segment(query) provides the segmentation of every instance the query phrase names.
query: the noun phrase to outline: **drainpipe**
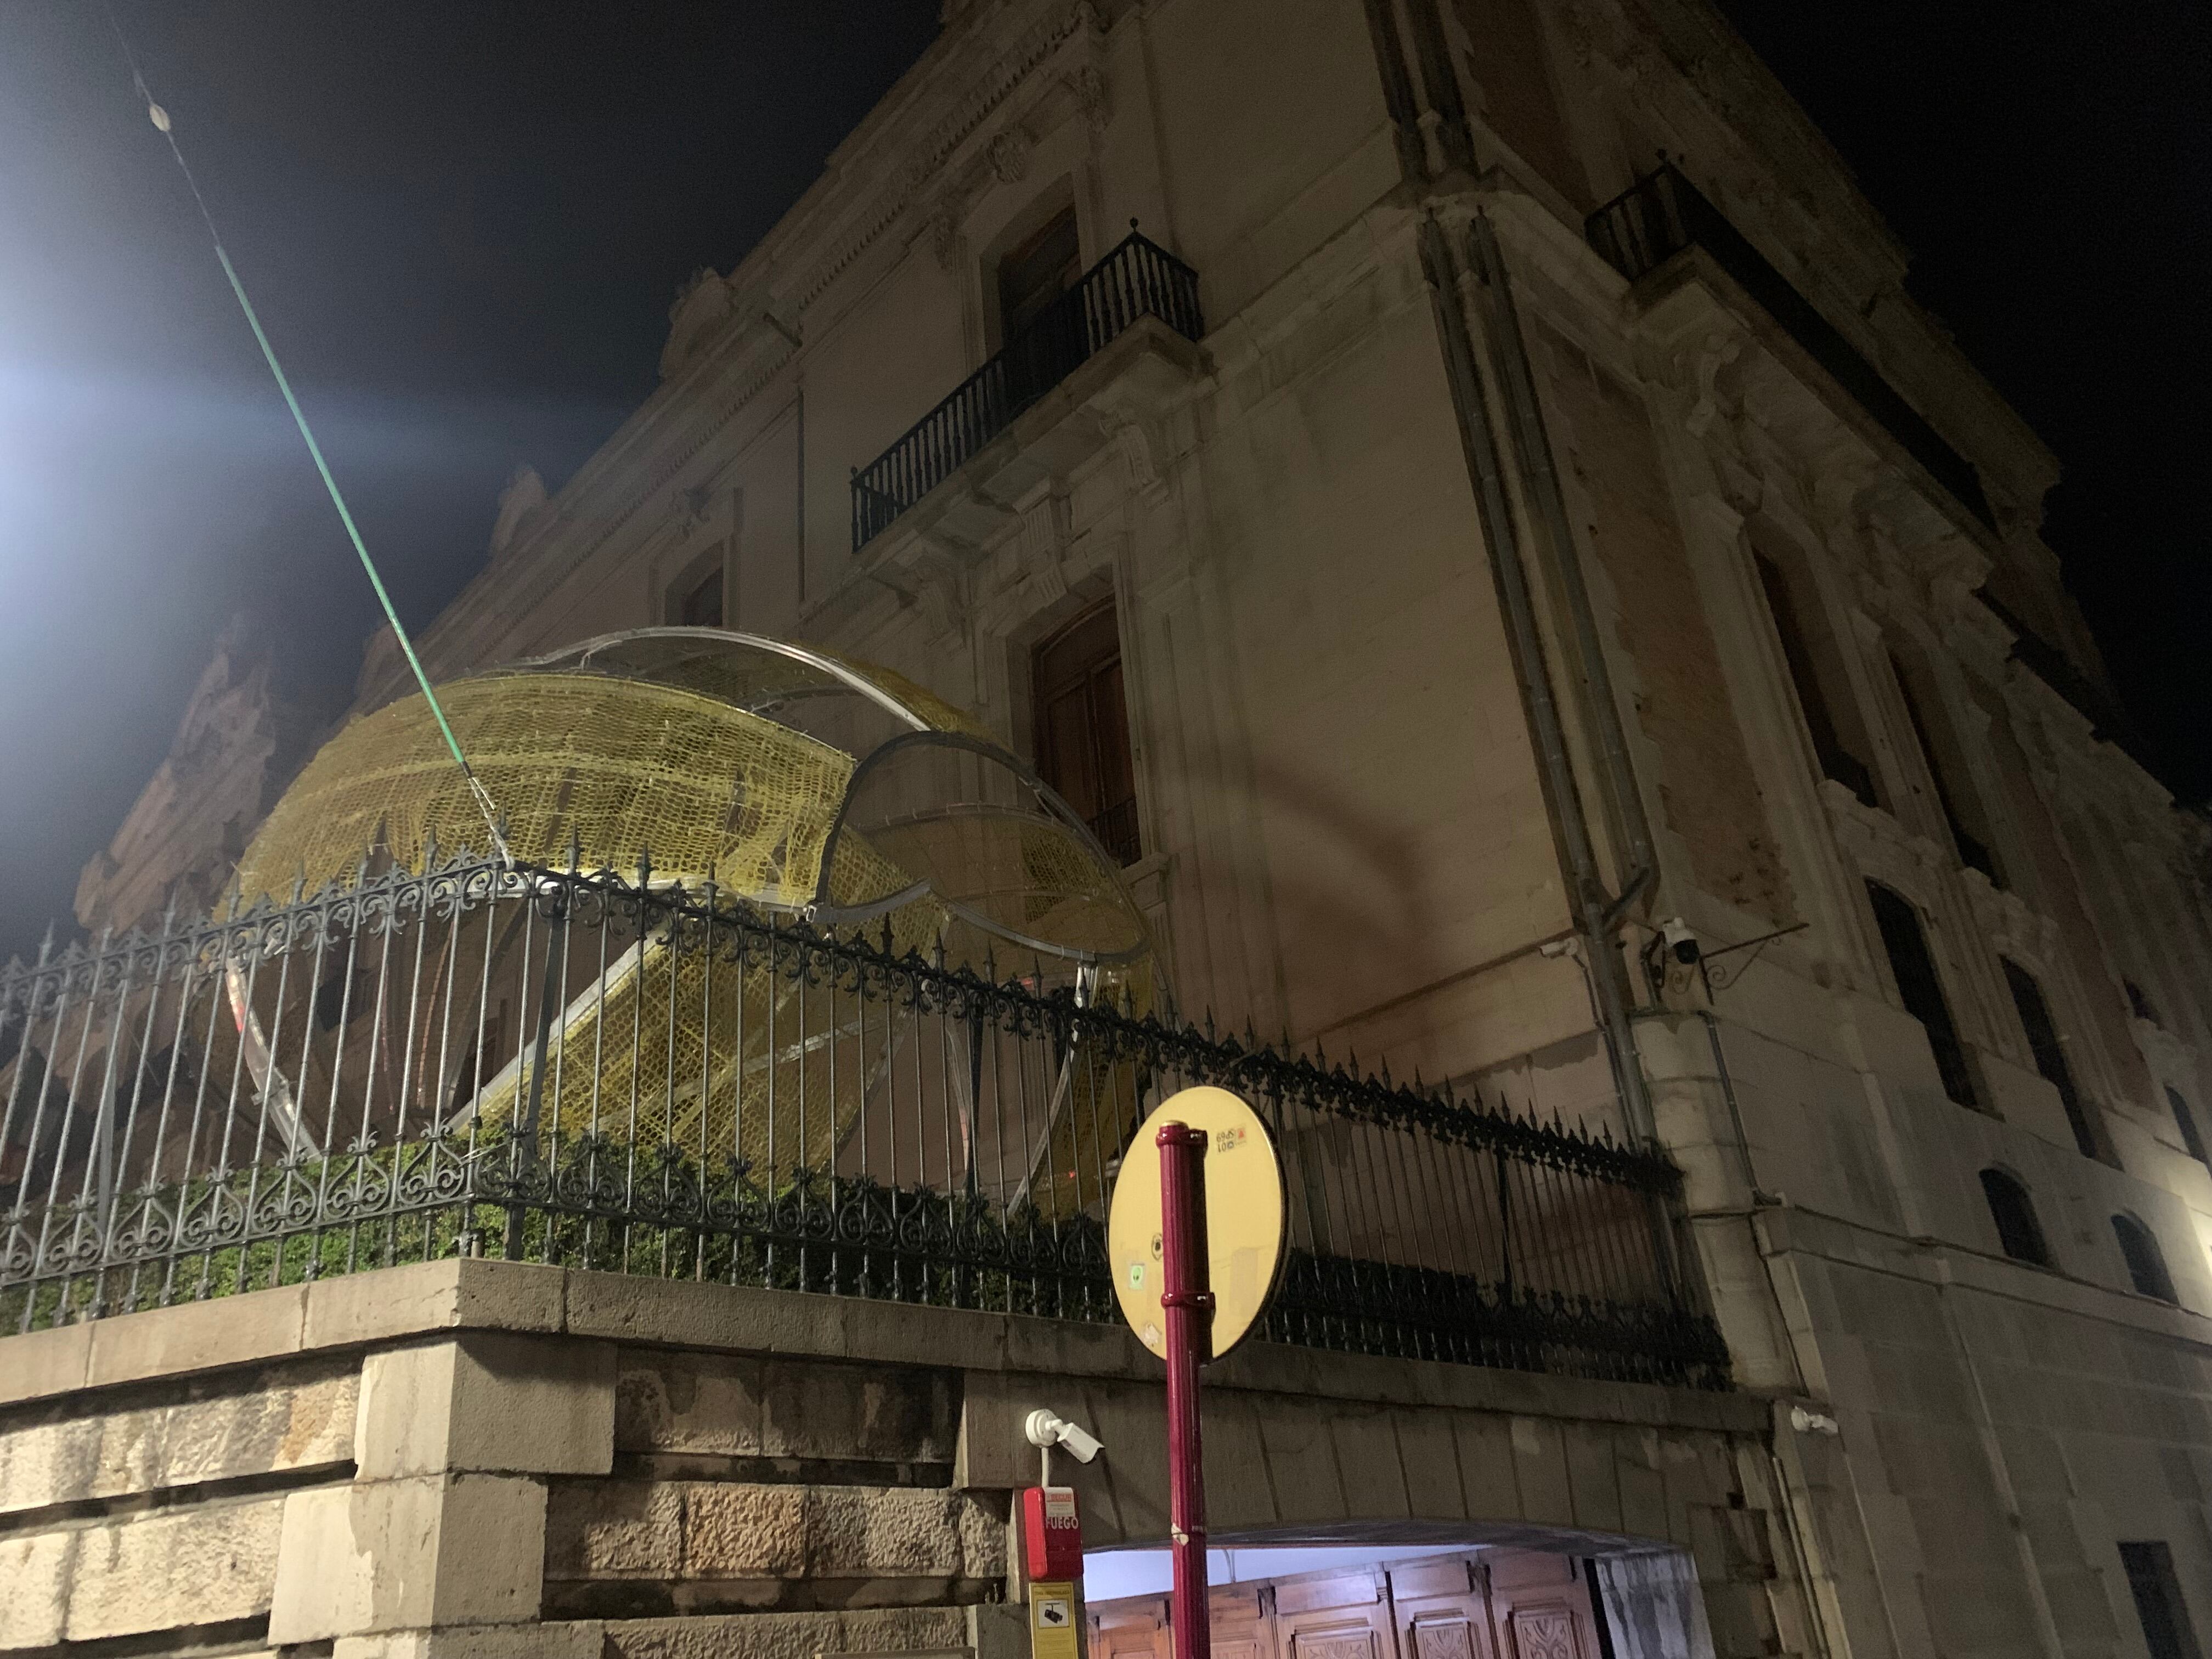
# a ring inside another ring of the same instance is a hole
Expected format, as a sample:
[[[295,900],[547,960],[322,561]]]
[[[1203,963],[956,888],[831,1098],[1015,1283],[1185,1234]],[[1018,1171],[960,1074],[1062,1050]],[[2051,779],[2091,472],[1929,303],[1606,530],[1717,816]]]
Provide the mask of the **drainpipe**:
[[[1570,887],[1577,929],[1588,955],[1590,986],[1612,1075],[1634,1139],[1644,1145],[1656,1143],[1656,1123],[1635,1046],[1626,969],[1612,939],[1618,901],[1606,891],[1573,770],[1538,619],[1534,599],[1504,479],[1495,425],[1459,298],[1459,281],[1443,230],[1431,213],[1419,227],[1419,252],[1441,341],[1447,376],[1521,697],[1534,738],[1541,787]]]
[[[1603,647],[1571,531],[1557,467],[1536,397],[1527,349],[1496,234],[1486,213],[1477,211],[1468,229],[1473,267],[1486,310],[1494,374],[1504,389],[1515,452],[1520,461],[1523,499],[1540,518],[1551,548],[1550,571],[1565,603],[1578,665],[1587,689],[1583,711],[1590,728],[1591,746],[1601,757],[1618,842],[1626,848],[1627,868],[1638,873],[1626,883],[1618,907],[1624,913],[1656,868],[1649,822],[1635,779]]]
[[[1704,1024],[1749,1194],[1754,1245],[1765,1268],[1769,1291],[1786,1335],[1788,1325],[1777,1263],[1757,1219],[1759,1210],[1782,1206],[1784,1199],[1761,1187],[1747,1130],[1727,1062],[1717,1021],[1708,1009],[1691,1011]],[[1797,1561],[1805,1600],[1826,1653],[1844,1656],[1849,1651],[1848,1641],[1838,1641],[1831,1629],[1819,1587],[1813,1582],[1815,1562],[1826,1569],[1832,1586],[1839,1583],[1815,1527],[1802,1509],[1810,1496],[1793,1487],[1779,1449],[1769,1449],[1769,1462]],[[1893,1656],[1905,1653],[1891,1600],[1888,1581],[1877,1567],[1873,1575],[1875,1590]],[[1846,1456],[1844,1474],[1861,1536],[1872,1556],[1875,1538],[1860,1489],[1858,1472]],[[1838,1432],[1832,1419],[1819,1419],[1798,1407],[1792,1410],[1792,1425],[1799,1431]],[[1793,1339],[1788,1340],[1799,1395],[1810,1394]],[[1979,1377],[1974,1379],[1979,1397]]]
[[[1699,1008],[1691,1011],[1704,1024],[1743,1172],[1752,1210],[1779,1206],[1782,1200],[1762,1188],[1756,1170],[1746,1127],[1726,1060],[1717,1022],[1708,1009]]]

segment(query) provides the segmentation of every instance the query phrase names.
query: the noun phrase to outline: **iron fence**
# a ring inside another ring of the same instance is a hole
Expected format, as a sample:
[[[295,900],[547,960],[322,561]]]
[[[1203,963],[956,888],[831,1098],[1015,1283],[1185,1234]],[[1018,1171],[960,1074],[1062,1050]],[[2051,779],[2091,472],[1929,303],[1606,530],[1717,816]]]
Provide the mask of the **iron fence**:
[[[852,480],[853,545],[856,551],[961,466],[1017,416],[1142,317],[1157,317],[1186,338],[1196,340],[1204,333],[1195,271],[1133,228],[1132,234],[1007,340],[1003,348]]]
[[[1712,1323],[1691,1305],[1670,1251],[1677,1173],[1662,1158],[1485,1103],[1091,1000],[1047,963],[963,969],[811,928],[654,875],[507,866],[464,857],[420,876],[389,871],[284,904],[58,951],[0,970],[0,1325],[12,1331],[455,1254],[1097,1321],[1115,1317],[1103,1226],[1121,1146],[1152,1105],[1178,1087],[1210,1082],[1250,1098],[1271,1121],[1286,1170],[1291,1253],[1266,1334],[1289,1343],[1633,1380],[1724,1387],[1727,1358]]]

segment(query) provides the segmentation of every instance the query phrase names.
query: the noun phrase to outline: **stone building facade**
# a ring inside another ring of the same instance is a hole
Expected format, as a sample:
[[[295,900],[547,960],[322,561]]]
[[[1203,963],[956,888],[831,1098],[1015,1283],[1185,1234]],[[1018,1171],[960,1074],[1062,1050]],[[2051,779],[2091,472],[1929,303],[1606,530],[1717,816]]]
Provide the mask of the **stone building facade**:
[[[320,720],[281,669],[265,626],[242,614],[228,623],[190,698],[172,746],[109,844],[82,872],[74,908],[78,923],[91,935],[157,924],[167,906],[185,914],[204,913],[217,904],[251,834],[306,758]]]
[[[679,297],[657,392],[566,485],[511,490],[490,563],[418,642],[447,677],[629,627],[713,624],[822,644],[898,670],[1042,759],[1058,752],[1061,645],[1091,629],[1078,726],[1119,733],[1127,798],[1086,773],[1188,1008],[1660,1142],[1686,1173],[1690,1231],[1739,1384],[1727,1397],[1258,1350],[1224,1381],[1218,1524],[1267,1536],[1687,1554],[1702,1614],[1649,1647],[1616,1617],[1613,1651],[2166,1657],[2212,1632],[2212,836],[2127,750],[2095,651],[2036,526],[2057,464],[1902,288],[1906,258],[1805,116],[1699,0],[970,0],[756,251]],[[360,1653],[465,1650],[433,1630],[481,1626],[466,1651],[690,1652],[990,1648],[1011,1487],[1010,1374],[1106,1423],[1095,1543],[1158,1539],[1141,1362],[1106,1339],[914,1323],[907,1310],[717,1304],[700,1287],[532,1279],[532,1312],[463,1316],[474,1266],[435,1306],[317,1331],[317,1304],[387,1293],[317,1284],[275,1310],[265,1353],[210,1304],[12,1340],[55,1381],[15,1390],[19,1461],[128,1411],[198,1412],[188,1371],[331,1394],[311,1426],[213,1431],[246,1462],[182,1477],[131,1454],[27,1505],[79,1531],[18,1527],[4,1648],[183,1628]],[[1132,227],[1194,272],[1202,328],[1139,316],[885,506],[855,489],[955,388],[1028,349],[1030,318],[1123,243]],[[118,1504],[182,1486],[232,1504],[252,1568],[231,1601],[131,1623],[116,1566],[167,1520]],[[896,1429],[848,1425],[816,1444],[763,1404],[791,1358],[887,1372],[792,1386],[830,1401],[877,1389]],[[560,1432],[518,1448],[466,1399],[479,1374],[545,1376]],[[358,1553],[404,1532],[425,1564],[403,1583]],[[362,710],[406,690],[389,652],[364,669]]]

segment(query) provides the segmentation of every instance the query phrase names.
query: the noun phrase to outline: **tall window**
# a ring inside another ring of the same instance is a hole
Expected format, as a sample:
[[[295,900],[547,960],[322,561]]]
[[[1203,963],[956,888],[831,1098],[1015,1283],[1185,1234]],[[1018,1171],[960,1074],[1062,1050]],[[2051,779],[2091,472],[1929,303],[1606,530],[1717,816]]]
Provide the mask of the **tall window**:
[[[2163,1540],[2123,1540],[2117,1545],[2151,1659],[2202,1659],[2202,1653],[2190,1620],[2175,1571],[2170,1546]]]
[[[1002,257],[996,270],[1002,345],[1011,342],[1018,332],[1060,295],[1076,284],[1081,274],[1077,223],[1073,207],[1061,210],[1049,222]]]
[[[2045,1267],[2052,1267],[2052,1259],[2026,1187],[2007,1171],[1994,1167],[1982,1170],[1979,1178],[2003,1253],[2010,1258]]]
[[[1002,392],[1009,413],[1018,410],[1050,389],[1083,355],[1088,339],[1083,316],[1055,303],[1080,281],[1081,270],[1076,221],[1073,209],[1067,207],[999,261],[995,276],[1000,309]]]
[[[2212,1164],[2193,1110],[2187,1101],[2170,1085],[2165,1088],[2165,1092],[2185,1146],[2191,1157],[2203,1163]]]
[[[724,572],[719,566],[680,595],[677,621],[683,626],[720,628],[724,622]]]
[[[1952,755],[1939,746],[1923,707],[1923,692],[1932,688],[1915,684],[1917,677],[1894,652],[1890,658],[1904,706],[1961,863],[1984,874],[1995,885],[2004,885],[2002,872],[1987,841],[1972,829],[1962,808],[1971,811],[1972,797],[1954,788]]]
[[[1031,659],[1038,772],[1088,825],[1106,849],[1125,866],[1140,857],[1133,774],[1115,610],[1110,600],[1092,608],[1036,647]]]
[[[1979,1109],[1968,1064],[1916,908],[1905,897],[1879,882],[1869,881],[1866,884],[1881,938],[1903,1006],[1925,1028],[1947,1096],[1959,1103]]]
[[[2179,1300],[2160,1249],[2151,1230],[2136,1218],[2124,1213],[2112,1215],[2111,1221],[2134,1288],[2137,1293],[2171,1304]]]
[[[2079,1093],[2045,996],[2033,976],[2009,957],[2002,959],[2002,968],[2015,1007],[2023,1025],[2038,1071],[2057,1091],[2079,1150],[2087,1157],[2101,1158],[2103,1153],[2091,1112]]]
[[[1846,748],[1839,732],[1834,707],[1828,697],[1813,646],[1789,579],[1780,565],[1763,553],[1753,552],[1754,563],[1818,762],[1825,776],[1846,786],[1865,805],[1880,805],[1870,769],[1861,757]]]

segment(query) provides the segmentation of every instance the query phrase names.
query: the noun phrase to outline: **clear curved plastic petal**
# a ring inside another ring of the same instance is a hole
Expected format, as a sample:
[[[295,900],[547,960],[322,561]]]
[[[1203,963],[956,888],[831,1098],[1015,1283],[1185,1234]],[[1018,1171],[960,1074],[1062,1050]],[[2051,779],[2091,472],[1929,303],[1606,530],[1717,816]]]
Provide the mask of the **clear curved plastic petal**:
[[[1149,951],[1149,933],[1109,858],[1066,807],[1026,768],[1000,746],[963,733],[929,730],[896,737],[871,752],[851,779],[830,842],[841,853],[855,842],[873,849],[880,868],[900,872],[938,899],[960,925],[997,944],[1073,961],[1122,963]],[[817,915],[830,921],[857,911],[826,890],[817,896]],[[902,896],[888,887],[868,896],[864,904],[883,905]]]
[[[1068,993],[1078,1004],[1145,1015],[1159,997],[1152,940],[1113,861],[1062,802],[981,723],[896,674],[817,649],[721,630],[663,628],[610,635],[439,688],[455,734],[501,812],[519,865],[621,872],[628,880],[738,899],[770,916],[861,934],[894,954]],[[404,1040],[418,1113],[433,1120],[717,1149],[766,1179],[836,1168],[866,1128],[872,1079],[915,1057],[875,1048],[832,991],[773,972],[727,928],[650,929],[634,939],[555,913],[545,893],[522,878],[452,936],[425,945],[415,990],[445,1006],[435,1054],[420,1031]],[[394,864],[416,872],[483,837],[482,817],[422,697],[405,696],[350,722],[312,759],[254,836],[238,867],[242,903],[349,884]],[[1100,1194],[1051,1192],[1079,1142],[1118,1140],[1137,1080],[1086,1053],[1079,1023],[1054,1063],[1049,1132],[992,1152],[1028,1202],[1096,1203]],[[264,1098],[284,1101],[304,1127],[314,1098],[338,1099],[365,1059],[321,1054],[310,1012],[290,1005],[317,992],[305,971],[234,995],[241,1054]]]

